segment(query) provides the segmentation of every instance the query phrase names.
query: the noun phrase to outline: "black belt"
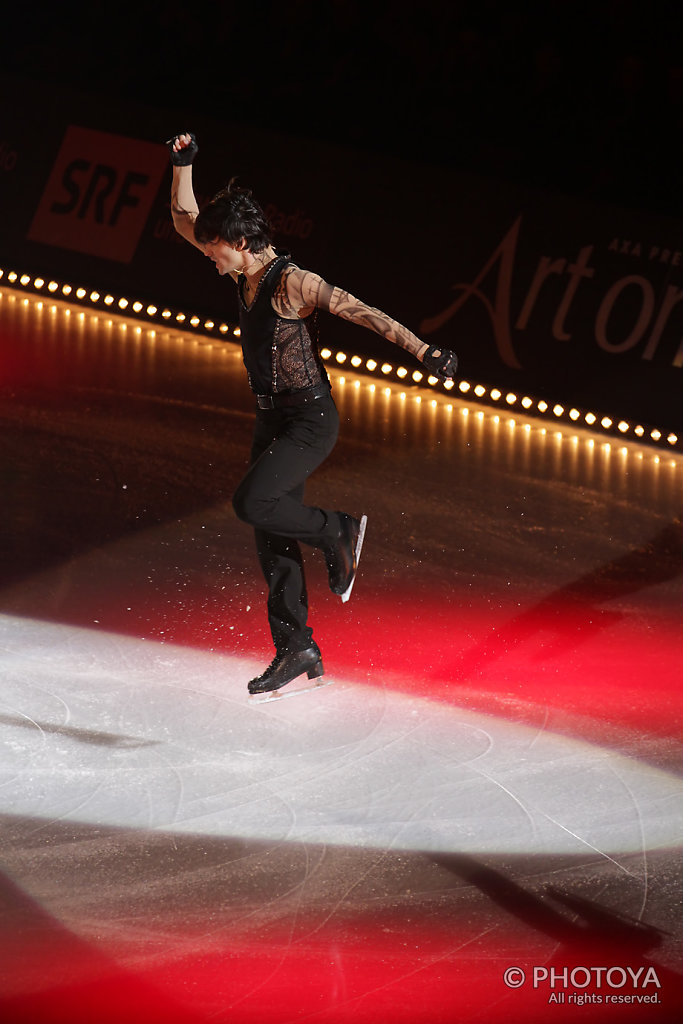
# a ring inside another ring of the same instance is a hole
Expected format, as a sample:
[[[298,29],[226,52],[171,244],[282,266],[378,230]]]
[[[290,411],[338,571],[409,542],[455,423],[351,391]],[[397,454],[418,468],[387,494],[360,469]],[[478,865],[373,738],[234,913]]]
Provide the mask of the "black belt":
[[[314,387],[295,392],[270,395],[255,395],[258,408],[264,410],[286,407],[301,406],[330,394],[330,388],[326,385],[319,385]]]

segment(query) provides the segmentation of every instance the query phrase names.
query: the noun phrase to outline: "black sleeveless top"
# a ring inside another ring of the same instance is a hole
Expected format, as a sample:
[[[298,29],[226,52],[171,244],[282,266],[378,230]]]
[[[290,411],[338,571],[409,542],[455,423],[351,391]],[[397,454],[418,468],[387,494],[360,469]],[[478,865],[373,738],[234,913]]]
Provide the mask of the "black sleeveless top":
[[[244,297],[244,283],[241,277],[238,281],[240,330],[243,358],[251,388],[256,394],[269,395],[296,391],[323,384],[329,385],[329,380],[318,351],[318,309],[304,319],[287,319],[279,316],[272,306],[272,299],[287,266],[293,265],[289,254],[280,253],[266,269],[259,281],[253,301],[248,306]]]

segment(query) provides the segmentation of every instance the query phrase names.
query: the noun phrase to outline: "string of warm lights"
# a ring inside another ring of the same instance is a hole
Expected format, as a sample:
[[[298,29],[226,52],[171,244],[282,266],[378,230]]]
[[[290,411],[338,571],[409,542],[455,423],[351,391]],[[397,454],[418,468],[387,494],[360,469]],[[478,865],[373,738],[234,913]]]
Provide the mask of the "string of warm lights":
[[[501,407],[511,412],[519,410],[521,414],[599,431],[624,439],[630,439],[672,449],[682,449],[681,439],[675,432],[569,405],[474,382],[464,379],[443,381],[420,370],[326,348],[321,350],[322,359],[343,369],[347,365],[357,372],[400,382],[416,389],[435,389],[447,393],[455,392],[461,398],[474,398],[478,404]],[[21,288],[40,295],[47,295],[92,308],[106,309],[149,322],[161,323],[220,337],[227,341],[240,336],[239,327],[170,308],[114,295],[108,292],[59,282],[50,278],[0,268],[0,283],[3,279],[14,288]]]
[[[4,279],[14,287],[18,285],[25,289],[41,294],[48,294],[56,298],[63,297],[72,302],[92,308],[104,308],[156,322],[174,323],[182,327],[218,333],[223,336],[240,331],[225,322],[217,323],[213,320],[173,310],[167,307],[121,297],[116,297],[109,293],[68,284],[62,284],[52,279],[9,271],[0,268],[0,281]]]
[[[412,381],[418,386],[438,387],[447,392],[457,389],[464,398],[472,394],[480,404],[505,406],[510,410],[518,408],[526,414],[568,422],[576,426],[585,426],[590,429],[597,429],[626,438],[630,435],[637,440],[667,445],[672,448],[679,446],[678,434],[604,415],[591,411],[518,394],[466,380],[442,382],[437,378],[417,370],[410,371],[403,366],[395,366],[387,362],[379,363],[374,359],[364,359],[357,355],[349,356],[343,352],[334,353],[329,349],[323,349],[320,354],[325,361],[331,360],[343,367],[348,362],[354,369],[404,381]]]
[[[566,423],[562,428],[544,425],[543,419],[533,416],[529,419],[525,413],[521,416],[496,412],[492,407],[480,408],[456,395],[457,403],[448,402],[446,395],[439,394],[435,397],[428,398],[416,388],[408,392],[391,385],[378,385],[372,381],[368,381],[367,376],[341,372],[333,368],[330,372],[337,392],[337,399],[341,409],[345,400],[344,389],[349,387],[356,391],[363,390],[367,395],[384,397],[388,401],[397,399],[402,403],[409,402],[416,408],[453,414],[457,411],[462,419],[470,418],[481,423],[485,421],[497,426],[522,431],[529,436],[533,431],[538,438],[552,440],[557,443],[568,442],[575,448],[581,440],[581,426],[573,425],[568,431]],[[632,454],[641,464],[645,457],[643,446],[633,441],[631,447],[624,443],[614,444],[614,438],[601,440],[592,435],[590,427],[584,427],[583,445],[588,452],[599,451],[605,456],[616,454],[623,458]],[[665,454],[661,455],[655,449],[650,460],[655,467],[664,464]],[[673,470],[680,464],[677,459],[671,458],[665,461]]]

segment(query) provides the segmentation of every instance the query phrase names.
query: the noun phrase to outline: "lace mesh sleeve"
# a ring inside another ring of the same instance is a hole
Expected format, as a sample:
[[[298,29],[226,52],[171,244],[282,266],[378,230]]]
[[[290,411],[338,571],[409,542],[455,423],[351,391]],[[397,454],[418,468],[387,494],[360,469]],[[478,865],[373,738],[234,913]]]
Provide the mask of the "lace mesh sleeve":
[[[347,292],[336,287],[331,290],[329,301],[329,310],[334,314],[371,330],[407,351],[420,360],[428,346],[408,329],[379,310],[367,305]]]
[[[280,287],[274,297],[275,308],[282,316],[289,317],[317,308],[324,310],[358,325],[369,329],[409,352],[420,361],[429,347],[408,329],[378,309],[369,306],[341,288],[329,284],[317,274],[293,267],[282,278]]]

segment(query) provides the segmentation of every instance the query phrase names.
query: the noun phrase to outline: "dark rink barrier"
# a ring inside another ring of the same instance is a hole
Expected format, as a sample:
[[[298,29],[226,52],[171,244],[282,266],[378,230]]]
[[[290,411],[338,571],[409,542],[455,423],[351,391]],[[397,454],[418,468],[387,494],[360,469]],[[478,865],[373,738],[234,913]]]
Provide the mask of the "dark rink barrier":
[[[94,98],[4,77],[0,105],[0,200],[3,226],[0,255],[4,274],[50,275],[60,284],[126,297],[132,303],[190,317],[208,331],[236,322],[236,297],[231,281],[217,277],[213,266],[174,233],[169,208],[170,169],[163,141],[177,130],[193,129],[201,147],[195,166],[195,190],[201,204],[234,175],[255,192],[275,226],[275,243],[298,261],[404,323],[430,343],[455,349],[467,387],[503,404],[527,395],[533,412],[539,403],[584,422],[587,413],[662,431],[665,436],[683,430],[680,394],[683,360],[683,224],[662,217],[522,187],[499,178],[458,174],[427,161],[429,154],[411,153],[403,161],[292,137],[268,135],[233,122],[217,122],[192,111],[117,108]],[[367,332],[327,317],[323,325],[323,344],[391,365],[415,365],[391,344]]]

